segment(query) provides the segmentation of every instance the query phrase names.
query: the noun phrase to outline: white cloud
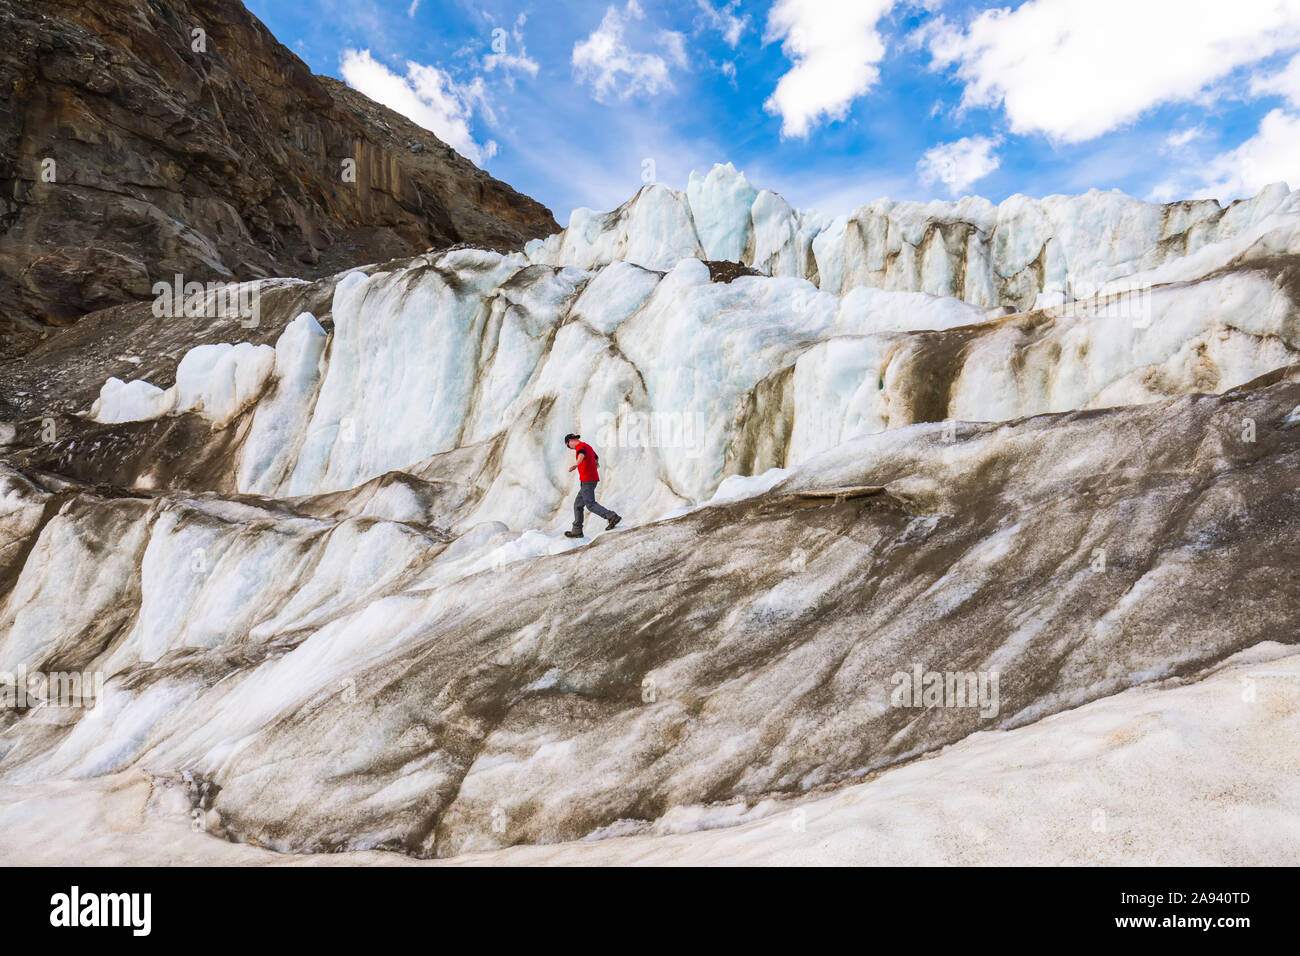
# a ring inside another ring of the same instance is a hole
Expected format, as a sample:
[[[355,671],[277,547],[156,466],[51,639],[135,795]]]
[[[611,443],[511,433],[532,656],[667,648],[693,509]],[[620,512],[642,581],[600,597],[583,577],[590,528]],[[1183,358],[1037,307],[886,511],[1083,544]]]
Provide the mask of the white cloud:
[[[522,29],[526,21],[527,13],[520,13],[511,30],[507,32],[504,27],[494,28],[490,47],[492,52],[483,58],[483,67],[488,73],[500,69],[504,74],[513,90],[513,73],[522,72],[534,77],[538,75],[539,67],[538,63],[527,55]]]
[[[482,145],[475,141],[470,130],[470,122],[476,107],[491,122],[492,116],[486,97],[481,77],[469,84],[456,84],[448,74],[434,66],[407,61],[405,76],[397,74],[372,58],[369,51],[348,49],[341,56],[341,72],[344,80],[354,89],[400,113],[431,132],[480,167],[496,153],[496,144],[490,141]]]
[[[764,42],[781,40],[783,50],[794,66],[782,76],[763,108],[782,117],[781,137],[805,137],[822,119],[844,119],[853,100],[867,92],[879,79],[878,63],[884,58],[885,44],[876,24],[894,5],[895,0],[777,0],[769,12]]]
[[[1196,126],[1170,133],[1165,140],[1166,146],[1174,150],[1181,149],[1195,140],[1203,138],[1207,131],[1203,125]]]
[[[719,33],[730,47],[735,48],[749,26],[750,20],[749,15],[737,16],[735,12],[739,6],[739,0],[735,0],[716,8],[707,0],[696,0],[701,13],[697,21],[705,28],[713,30]]]
[[[686,66],[687,59],[684,34],[676,31],[662,30],[658,34],[658,41],[673,62],[679,66]]]
[[[412,0],[408,9],[408,17],[414,18],[419,6],[421,0]]]
[[[652,95],[672,87],[668,60],[660,54],[632,50],[625,37],[625,30],[632,21],[644,19],[644,12],[636,0],[630,0],[622,13],[614,6],[609,6],[598,28],[572,48],[572,66],[579,82],[590,82],[596,99],[604,100],[614,93],[625,99],[637,93]],[[679,65],[686,65],[684,37],[675,31],[663,30],[658,33],[657,42],[671,60]]]
[[[1294,107],[1300,107],[1300,54],[1290,60],[1289,64],[1281,71],[1271,74],[1257,76],[1252,79],[1251,92],[1254,96],[1275,95],[1283,96]]]
[[[1208,85],[1238,68],[1300,45],[1300,0],[1030,0],[1014,10],[998,9],[981,12],[964,29],[946,22],[931,26],[924,37],[938,68],[954,66],[964,85],[963,106],[1002,107],[1016,133],[1041,132],[1061,142],[1082,142],[1137,119],[1145,111],[1161,103],[1191,100]]]
[[[1207,185],[1199,192],[1222,200],[1252,196],[1271,183],[1283,181],[1300,185],[1300,116],[1276,108],[1263,118],[1257,133],[1234,150],[1215,157],[1207,166],[1205,177]]]
[[[538,63],[526,55],[526,50],[522,50],[519,54],[502,53],[498,54],[494,53],[483,57],[483,68],[489,72],[499,69],[508,74],[516,71],[527,73],[532,76],[536,76],[539,69]]]
[[[923,183],[930,184],[941,181],[954,195],[998,168],[1000,161],[993,151],[1001,140],[982,136],[964,137],[954,142],[937,145],[926,151],[915,167]]]

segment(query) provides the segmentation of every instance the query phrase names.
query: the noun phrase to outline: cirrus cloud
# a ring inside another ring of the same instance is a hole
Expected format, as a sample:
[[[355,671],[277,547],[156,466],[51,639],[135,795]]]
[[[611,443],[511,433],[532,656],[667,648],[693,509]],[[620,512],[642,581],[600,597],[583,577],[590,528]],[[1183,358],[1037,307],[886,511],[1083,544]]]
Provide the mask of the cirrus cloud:
[[[1300,55],[1292,58],[1286,67],[1278,72],[1258,75],[1252,79],[1250,90],[1252,95],[1259,96],[1278,95],[1284,97],[1292,107],[1300,108]]]
[[[1179,198],[1195,197],[1214,198],[1222,202],[1255,195],[1265,186],[1278,182],[1300,185],[1300,116],[1281,109],[1274,109],[1264,116],[1255,134],[1237,147],[1190,167],[1183,175],[1164,180],[1151,191],[1148,198],[1154,201],[1168,201]]]
[[[672,88],[670,62],[678,66],[686,65],[685,38],[679,31],[659,30],[655,41],[664,54],[633,50],[626,37],[627,27],[635,20],[643,20],[645,15],[637,0],[630,0],[622,12],[613,6],[608,7],[598,28],[574,46],[571,59],[575,75],[580,82],[589,82],[597,101],[606,101],[613,93],[623,100],[639,93],[653,95]]]
[[[734,0],[716,8],[706,0],[697,0],[697,5],[700,11],[698,22],[704,27],[718,32],[729,46],[734,49],[749,26],[750,19],[748,15],[737,15],[736,10],[740,4],[739,0]]]
[[[527,54],[523,32],[527,17],[527,13],[520,13],[509,31],[502,27],[497,27],[492,31],[491,52],[483,58],[483,67],[486,72],[501,70],[506,77],[508,85],[513,88],[514,76],[516,72],[525,73],[532,77],[537,77],[539,70],[539,64]]]

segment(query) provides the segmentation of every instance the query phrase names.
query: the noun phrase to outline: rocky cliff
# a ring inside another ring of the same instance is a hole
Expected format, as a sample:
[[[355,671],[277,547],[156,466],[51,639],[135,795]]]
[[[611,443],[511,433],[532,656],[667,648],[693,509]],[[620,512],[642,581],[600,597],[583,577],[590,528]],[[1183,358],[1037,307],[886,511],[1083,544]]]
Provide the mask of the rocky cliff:
[[[0,351],[25,352],[47,326],[68,324],[87,312],[150,295],[151,283],[181,274],[188,280],[243,280],[269,276],[324,276],[350,266],[460,243],[506,250],[559,229],[547,208],[482,171],[427,131],[330,78],[316,76],[236,0],[3,0],[0,4],[0,86],[8,92],[0,109]]]

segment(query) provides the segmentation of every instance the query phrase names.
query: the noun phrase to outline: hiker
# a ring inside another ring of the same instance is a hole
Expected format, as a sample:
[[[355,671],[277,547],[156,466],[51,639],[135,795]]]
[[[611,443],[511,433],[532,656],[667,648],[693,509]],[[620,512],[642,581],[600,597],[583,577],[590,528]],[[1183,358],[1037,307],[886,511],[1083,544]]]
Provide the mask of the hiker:
[[[607,520],[606,530],[613,530],[621,520],[621,516],[601,506],[595,499],[595,491],[599,478],[597,469],[598,456],[589,444],[580,441],[580,435],[571,433],[565,436],[565,445],[576,452],[576,462],[568,471],[578,470],[580,489],[574,503],[574,523],[572,529],[565,532],[565,537],[576,538],[583,537],[584,508]]]

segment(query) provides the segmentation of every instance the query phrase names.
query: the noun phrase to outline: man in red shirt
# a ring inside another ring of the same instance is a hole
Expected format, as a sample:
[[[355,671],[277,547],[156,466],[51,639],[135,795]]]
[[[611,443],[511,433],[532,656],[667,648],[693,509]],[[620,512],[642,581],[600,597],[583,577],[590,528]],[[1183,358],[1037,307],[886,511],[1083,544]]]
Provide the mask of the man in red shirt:
[[[598,456],[589,444],[580,441],[580,435],[571,433],[565,436],[565,445],[576,452],[576,462],[568,471],[578,470],[580,489],[574,503],[574,523],[572,529],[565,532],[565,537],[578,538],[583,537],[584,508],[607,520],[606,530],[613,530],[621,520],[621,516],[601,506],[595,499],[595,489],[599,479],[597,467],[598,463]]]

